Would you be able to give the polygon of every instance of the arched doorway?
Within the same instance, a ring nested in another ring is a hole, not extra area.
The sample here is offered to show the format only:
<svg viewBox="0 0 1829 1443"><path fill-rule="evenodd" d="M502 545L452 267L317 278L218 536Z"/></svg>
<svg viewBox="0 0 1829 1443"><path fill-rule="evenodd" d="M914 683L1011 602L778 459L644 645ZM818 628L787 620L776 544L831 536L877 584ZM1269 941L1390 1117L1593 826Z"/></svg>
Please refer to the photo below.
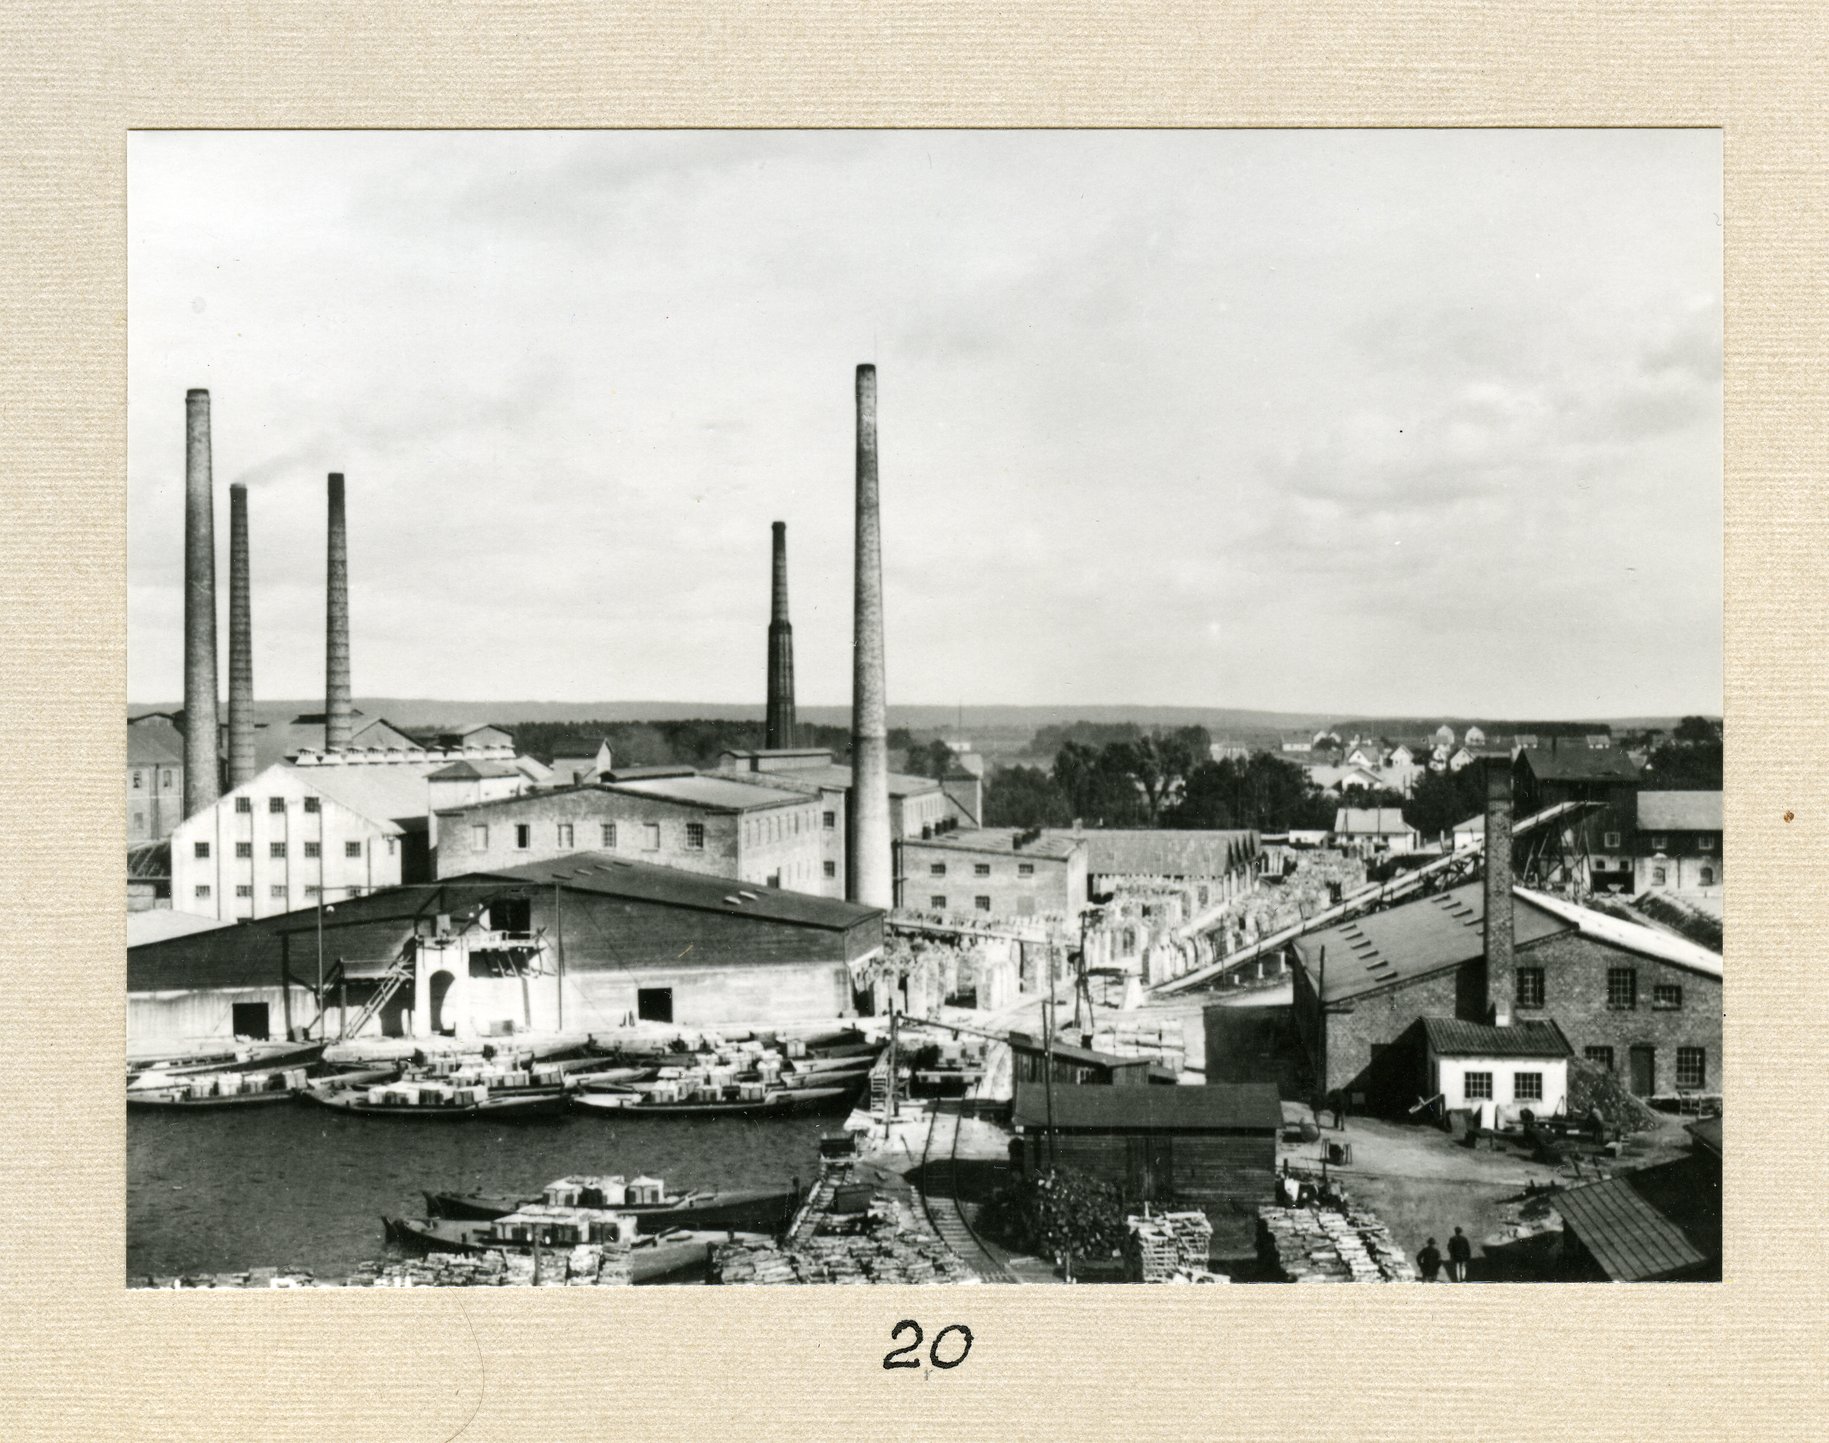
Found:
<svg viewBox="0 0 1829 1443"><path fill-rule="evenodd" d="M456 1028L456 1018L446 1016L446 1002L455 978L450 970L441 969L432 973L428 983L430 1029L435 1035L454 1035Z"/></svg>

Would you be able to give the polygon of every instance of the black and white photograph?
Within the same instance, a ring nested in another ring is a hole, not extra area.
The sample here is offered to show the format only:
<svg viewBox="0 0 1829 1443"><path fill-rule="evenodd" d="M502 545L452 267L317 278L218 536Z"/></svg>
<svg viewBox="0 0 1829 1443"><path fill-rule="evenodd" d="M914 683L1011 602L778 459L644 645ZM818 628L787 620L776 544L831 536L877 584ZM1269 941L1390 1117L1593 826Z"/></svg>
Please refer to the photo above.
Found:
<svg viewBox="0 0 1829 1443"><path fill-rule="evenodd" d="M1724 145L1720 129L1506 130L138 130L126 137L125 1283L133 1289L840 1284L1654 1283L1723 1277ZM907 1345L944 1370L973 1347L964 1326Z"/></svg>

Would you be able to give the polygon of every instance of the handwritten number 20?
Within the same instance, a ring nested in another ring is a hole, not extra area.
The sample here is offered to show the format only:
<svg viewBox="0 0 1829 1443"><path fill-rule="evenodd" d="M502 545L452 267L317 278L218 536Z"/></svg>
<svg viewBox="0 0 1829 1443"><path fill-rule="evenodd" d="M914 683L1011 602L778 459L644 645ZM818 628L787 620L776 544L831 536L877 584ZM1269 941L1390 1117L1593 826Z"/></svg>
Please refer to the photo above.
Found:
<svg viewBox="0 0 1829 1443"><path fill-rule="evenodd" d="M974 1336L965 1324L952 1324L940 1330L930 1344L928 1356L932 1366L944 1370L959 1366L970 1353ZM912 1356L924 1340L924 1331L918 1322L908 1318L897 1323L891 1333L892 1340L900 1338L905 1331L912 1330L913 1340L885 1355L882 1366L886 1369L917 1369L921 1366L918 1357ZM940 1343L950 1333L958 1333L963 1341L963 1347L957 1357L947 1360L940 1356Z"/></svg>

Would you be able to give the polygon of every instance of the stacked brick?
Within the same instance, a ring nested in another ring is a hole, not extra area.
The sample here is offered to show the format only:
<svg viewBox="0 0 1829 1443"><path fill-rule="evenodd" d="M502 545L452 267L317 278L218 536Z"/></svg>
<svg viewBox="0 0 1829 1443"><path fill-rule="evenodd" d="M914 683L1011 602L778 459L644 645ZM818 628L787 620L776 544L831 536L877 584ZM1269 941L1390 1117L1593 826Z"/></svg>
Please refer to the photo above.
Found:
<svg viewBox="0 0 1829 1443"><path fill-rule="evenodd" d="M1264 1264L1287 1281L1302 1283L1355 1282L1377 1283L1418 1281L1414 1265L1376 1215L1350 1205L1343 1212L1320 1208L1263 1207L1259 1211L1259 1255Z"/></svg>

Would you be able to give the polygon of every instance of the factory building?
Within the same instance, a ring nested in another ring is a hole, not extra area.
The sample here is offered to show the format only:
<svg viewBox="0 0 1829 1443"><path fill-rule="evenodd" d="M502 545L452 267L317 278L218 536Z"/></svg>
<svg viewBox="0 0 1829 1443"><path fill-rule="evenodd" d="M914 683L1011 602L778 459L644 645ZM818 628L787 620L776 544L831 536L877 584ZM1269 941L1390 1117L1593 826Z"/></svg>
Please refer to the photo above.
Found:
<svg viewBox="0 0 1829 1443"><path fill-rule="evenodd" d="M183 737L168 714L156 713L133 719L128 724L126 780L127 838L129 845L159 841L167 838L183 816Z"/></svg>
<svg viewBox="0 0 1829 1443"><path fill-rule="evenodd" d="M924 838L902 838L898 844L897 906L924 912L1006 918L1042 918L1071 922L1086 907L1088 890L1087 849L1084 841L1023 831L981 829L946 831Z"/></svg>
<svg viewBox="0 0 1829 1443"><path fill-rule="evenodd" d="M514 866L590 850L759 886L824 896L842 896L843 879L825 839L825 815L833 810L802 790L759 785L726 777L674 774L533 793L444 811L439 816L438 874L443 877L478 869Z"/></svg>
<svg viewBox="0 0 1829 1443"><path fill-rule="evenodd" d="M827 1019L855 1014L860 975L882 951L883 914L842 900L760 889L600 852L365 893L321 915L313 908L131 947L128 954L129 1045L287 1033L488 1037L527 1031L607 1030L639 1019L693 1026Z"/></svg>

